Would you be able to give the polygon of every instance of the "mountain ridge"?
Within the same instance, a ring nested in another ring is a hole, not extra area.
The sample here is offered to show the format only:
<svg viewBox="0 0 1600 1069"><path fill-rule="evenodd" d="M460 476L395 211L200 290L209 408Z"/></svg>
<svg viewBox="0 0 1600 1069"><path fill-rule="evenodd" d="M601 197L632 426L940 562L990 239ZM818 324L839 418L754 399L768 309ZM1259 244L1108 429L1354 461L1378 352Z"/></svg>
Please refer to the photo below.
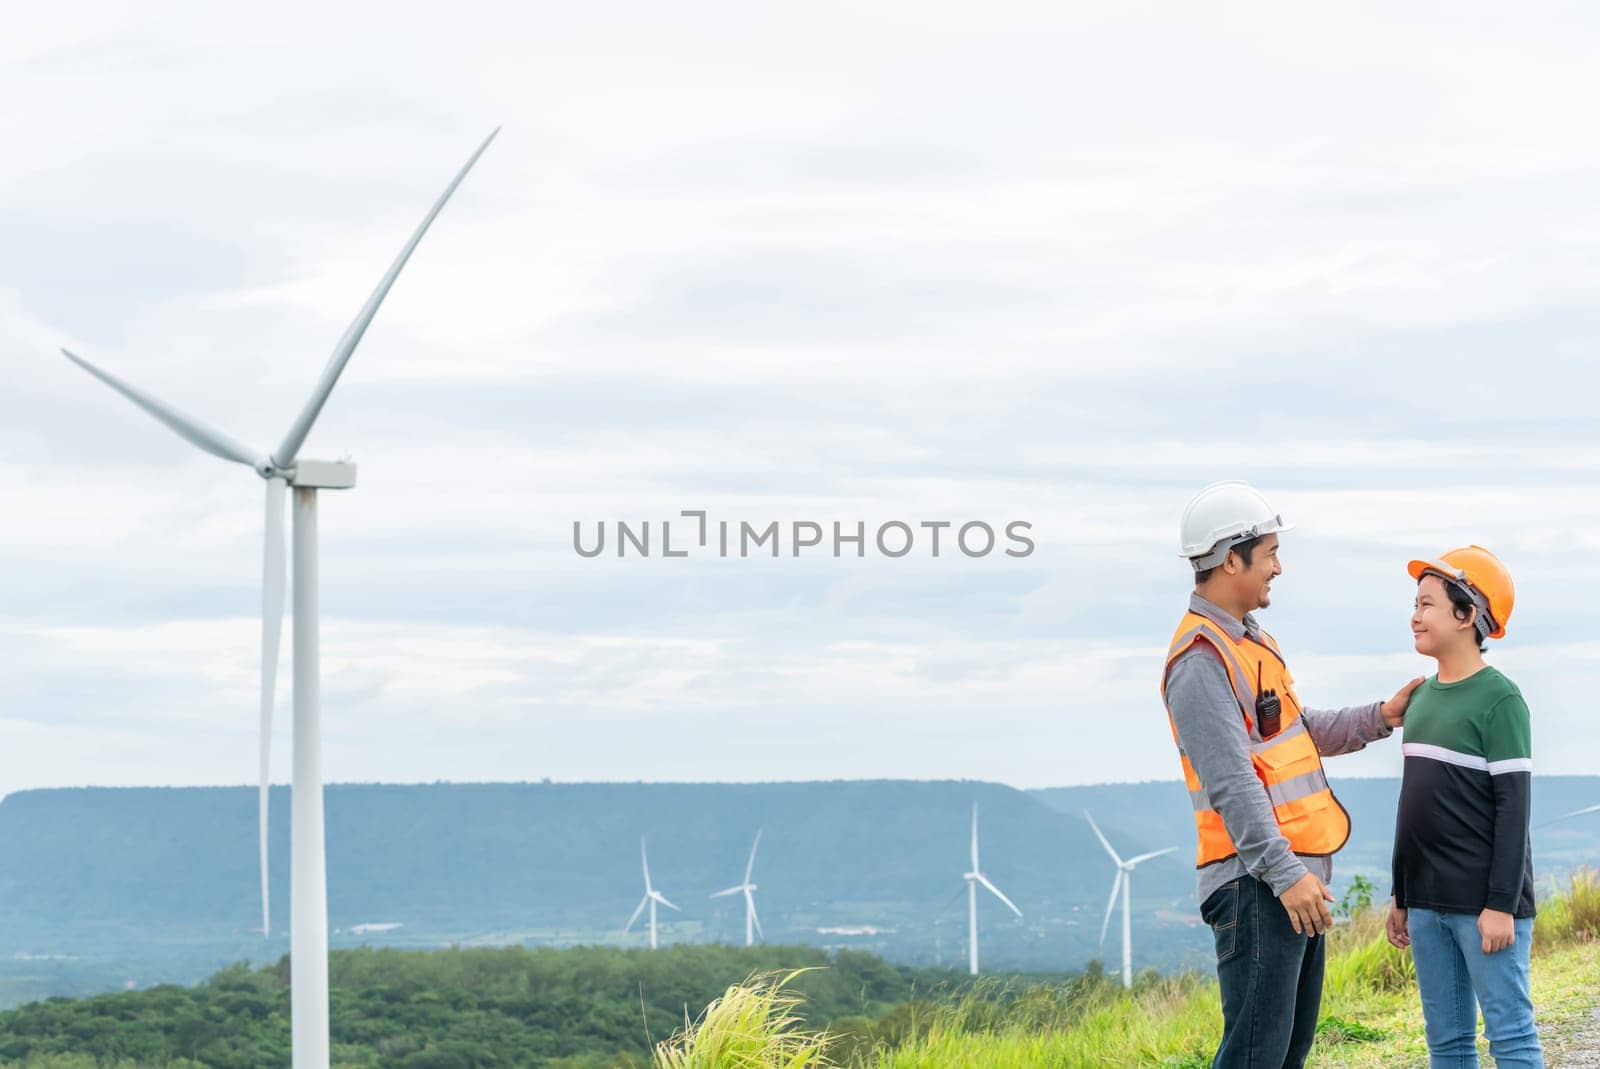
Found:
<svg viewBox="0 0 1600 1069"><path fill-rule="evenodd" d="M708 897L739 880L756 830L764 831L754 875L758 908L770 941L865 949L910 965L960 961L966 939L965 892L972 804L979 807L983 870L1025 913L1020 921L987 897L979 903L984 963L997 969L1072 970L1118 949L1099 945L1099 928L1114 869L1081 814L1089 809L1123 857L1176 845L1178 852L1140 866L1133 883L1136 966L1203 965L1207 942L1193 899L1192 825L1184 786L1173 779L1026 790L980 780L875 779L736 783L514 783L336 784L326 787L329 905L335 945L634 944L619 933L642 892L638 843L648 840L653 882L684 911L662 911L665 942L742 942L742 902ZM123 980L196 979L236 959L273 960L287 950L289 788L272 788L272 937L260 937L254 786L30 788L0 799L0 974L56 959L100 964ZM1333 779L1353 817L1352 841L1336 862L1335 892L1362 873L1384 894L1398 779ZM1535 830L1535 861L1541 873L1600 857L1600 819ZM1600 799L1600 777L1541 777L1535 782L1535 823ZM354 933L352 927L374 923L401 925L391 931Z"/></svg>

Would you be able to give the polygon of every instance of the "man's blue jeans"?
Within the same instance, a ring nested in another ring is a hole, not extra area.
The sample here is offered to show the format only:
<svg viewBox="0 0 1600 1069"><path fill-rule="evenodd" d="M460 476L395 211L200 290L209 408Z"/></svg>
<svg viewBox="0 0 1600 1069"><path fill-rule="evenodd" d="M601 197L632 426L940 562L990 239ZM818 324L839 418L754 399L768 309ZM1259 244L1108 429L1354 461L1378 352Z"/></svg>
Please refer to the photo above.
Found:
<svg viewBox="0 0 1600 1069"><path fill-rule="evenodd" d="M1284 907L1266 883L1246 875L1219 888L1202 905L1201 914L1214 933L1224 1024L1223 1036L1212 1065L1213 1069L1301 1069L1315 1040L1325 964L1325 936L1308 937L1295 932Z"/></svg>
<svg viewBox="0 0 1600 1069"><path fill-rule="evenodd" d="M1544 1063L1535 1025L1530 993L1529 966L1533 919L1514 920L1515 943L1494 954L1483 954L1476 914L1448 913L1412 907L1406 916L1421 997L1431 1069L1478 1069L1476 1043L1478 1006L1481 1002L1490 1049L1499 1069L1543 1069Z"/></svg>

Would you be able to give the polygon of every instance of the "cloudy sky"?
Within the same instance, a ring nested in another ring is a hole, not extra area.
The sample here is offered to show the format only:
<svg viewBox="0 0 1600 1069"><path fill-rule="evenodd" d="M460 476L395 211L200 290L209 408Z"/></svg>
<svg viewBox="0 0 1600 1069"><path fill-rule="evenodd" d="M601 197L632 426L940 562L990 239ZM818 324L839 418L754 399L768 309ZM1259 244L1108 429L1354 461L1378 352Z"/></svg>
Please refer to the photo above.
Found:
<svg viewBox="0 0 1600 1069"><path fill-rule="evenodd" d="M1506 559L1520 592L1511 634L1492 654L1529 696L1541 771L1600 774L1600 726L1587 702L1600 653L1600 498L1592 352L1600 315L1600 143L1592 137L1597 21L1587 6L1442 5L1432 15L1350 4L1329 15L1255 6L831 4L455 5L412 17L385 3L221 14L208 5L81 5L9 15L0 61L0 450L10 469L0 488L0 791L48 785L246 783L254 777L262 485L252 473L199 453L60 358L62 344L265 451L278 441L346 324L435 195L490 128L505 127L397 284L302 454L359 461L359 488L322 497L325 772L334 781L969 777L1035 786L1177 776L1156 680L1188 591L1175 530L1186 497L1217 477L1251 478L1297 523L1268 615L1311 705L1372 701L1429 666L1409 650L1407 558L1476 540ZM694 508L733 523L1029 522L1033 554L790 557L585 558L572 550L572 524L662 522ZM1397 774L1398 746L1385 745L1332 766L1344 774ZM275 778L287 780L287 709L280 715Z"/></svg>

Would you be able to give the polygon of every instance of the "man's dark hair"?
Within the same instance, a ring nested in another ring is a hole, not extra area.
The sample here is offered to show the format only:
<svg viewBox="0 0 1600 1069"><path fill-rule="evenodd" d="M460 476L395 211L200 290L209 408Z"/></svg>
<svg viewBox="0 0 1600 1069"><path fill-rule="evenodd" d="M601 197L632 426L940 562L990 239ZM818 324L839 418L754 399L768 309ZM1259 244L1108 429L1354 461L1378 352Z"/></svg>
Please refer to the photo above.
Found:
<svg viewBox="0 0 1600 1069"><path fill-rule="evenodd" d="M1234 545L1229 549L1240 557L1246 567L1251 566L1254 548L1260 543L1265 536L1257 536ZM1216 569L1216 566L1195 573L1195 582L1197 586L1207 581Z"/></svg>
<svg viewBox="0 0 1600 1069"><path fill-rule="evenodd" d="M1469 594L1457 584L1452 582L1444 582L1444 586L1451 604L1452 615L1459 621L1466 621L1470 619L1475 606ZM1481 632L1475 630L1474 634L1478 637L1478 652L1486 652L1486 644L1481 636Z"/></svg>

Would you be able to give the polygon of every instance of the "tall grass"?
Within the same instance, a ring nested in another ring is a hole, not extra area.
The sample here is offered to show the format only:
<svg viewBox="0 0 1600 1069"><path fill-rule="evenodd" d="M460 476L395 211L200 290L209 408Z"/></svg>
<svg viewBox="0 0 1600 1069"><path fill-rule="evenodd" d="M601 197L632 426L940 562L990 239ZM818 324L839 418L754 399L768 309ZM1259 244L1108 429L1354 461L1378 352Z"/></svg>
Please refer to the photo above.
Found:
<svg viewBox="0 0 1600 1069"><path fill-rule="evenodd" d="M1540 905L1534 928L1534 951L1538 952L1545 948L1579 942L1600 941L1600 875L1584 866L1572 874L1566 893L1553 896Z"/></svg>
<svg viewBox="0 0 1600 1069"><path fill-rule="evenodd" d="M1145 973L1128 993L1111 978L1093 972L1062 984L1039 984L1019 989L994 981L977 984L955 999L913 1003L891 1027L827 1037L798 1030L798 999L780 990L787 981L764 977L733 988L708 1008L701 1021L659 1048L654 1069L762 1069L779 1066L811 1069L842 1064L851 1069L1101 1069L1105 1066L1204 1069L1222 1027L1214 980L1191 973L1164 979ZM1416 983L1412 955L1387 944L1384 908L1366 910L1337 927L1329 936L1324 1002L1329 1011L1357 1015L1406 1002ZM1568 890L1540 905L1533 948L1540 953L1577 943L1600 942L1600 876L1582 869L1573 875ZM1321 1022L1319 1045L1366 1044L1384 1040L1383 1033L1357 1021L1331 1016ZM846 1052L841 1064L826 1060L830 1043ZM1376 1048L1369 1058L1387 1056Z"/></svg>
<svg viewBox="0 0 1600 1069"><path fill-rule="evenodd" d="M1182 1060L1197 1052L1220 1030L1220 1011L1214 998L1196 997L1208 982L1191 975L1148 982L1130 996L1109 982L1080 992L1081 1002L1065 998L1058 987L1054 994L1024 998L1023 1004L1055 1007L1043 1017L1030 1010L1002 1016L995 1026L972 1029L964 1026L983 1015L964 1003L984 996L976 991L960 1004L938 1012L920 1040L861 1056L852 1065L867 1069L1033 1069L1039 1067L1154 1065L1175 1052Z"/></svg>
<svg viewBox="0 0 1600 1069"><path fill-rule="evenodd" d="M802 999L783 990L789 982L806 970L796 970L785 975L769 974L752 976L742 984L734 985L708 1006L697 1022L687 1022L681 1031L657 1045L652 1061L653 1069L826 1069L834 1064L826 1056L828 1036L803 1030L801 1020L795 1013Z"/></svg>
<svg viewBox="0 0 1600 1069"><path fill-rule="evenodd" d="M1416 980L1414 962L1409 952L1394 947L1388 942L1385 929L1387 905L1362 912L1336 928L1329 934L1324 982L1325 993L1350 997L1362 992L1389 993L1405 990L1415 985Z"/></svg>

